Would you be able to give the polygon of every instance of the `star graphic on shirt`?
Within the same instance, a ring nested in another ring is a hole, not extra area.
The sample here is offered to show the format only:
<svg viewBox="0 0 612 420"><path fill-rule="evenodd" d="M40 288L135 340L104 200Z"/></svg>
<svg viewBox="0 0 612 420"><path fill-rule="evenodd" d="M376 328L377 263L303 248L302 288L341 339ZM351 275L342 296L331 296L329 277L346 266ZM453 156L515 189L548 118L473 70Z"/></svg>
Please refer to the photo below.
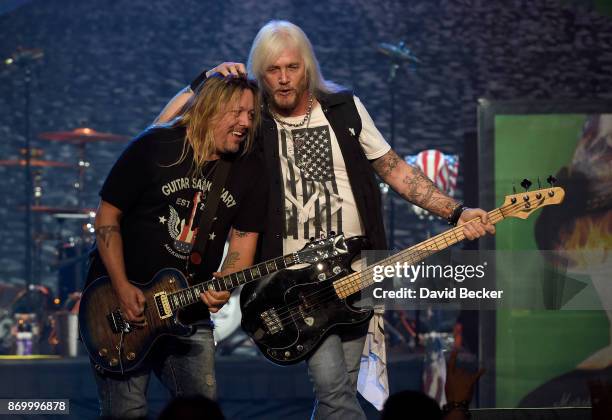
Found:
<svg viewBox="0 0 612 420"><path fill-rule="evenodd" d="M214 232L213 232L209 234L209 238L210 240L214 240L214 239L216 236Z"/></svg>
<svg viewBox="0 0 612 420"><path fill-rule="evenodd" d="M161 216L159 217L159 221L161 224L165 224L166 220L167 219L163 216Z"/></svg>

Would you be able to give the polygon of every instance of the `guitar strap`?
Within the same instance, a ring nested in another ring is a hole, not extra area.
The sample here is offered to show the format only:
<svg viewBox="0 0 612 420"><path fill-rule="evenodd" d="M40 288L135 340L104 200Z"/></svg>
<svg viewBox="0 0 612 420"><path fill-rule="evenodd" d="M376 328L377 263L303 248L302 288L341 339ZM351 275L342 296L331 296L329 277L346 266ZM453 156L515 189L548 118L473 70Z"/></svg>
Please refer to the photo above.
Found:
<svg viewBox="0 0 612 420"><path fill-rule="evenodd" d="M190 257L187 263L187 274L193 275L203 260L206 250L211 229L214 222L214 218L218 207L222 190L225 185L231 166L231 161L221 158L217 161L211 189L207 195L204 210L202 211L199 223L199 230L191 251Z"/></svg>

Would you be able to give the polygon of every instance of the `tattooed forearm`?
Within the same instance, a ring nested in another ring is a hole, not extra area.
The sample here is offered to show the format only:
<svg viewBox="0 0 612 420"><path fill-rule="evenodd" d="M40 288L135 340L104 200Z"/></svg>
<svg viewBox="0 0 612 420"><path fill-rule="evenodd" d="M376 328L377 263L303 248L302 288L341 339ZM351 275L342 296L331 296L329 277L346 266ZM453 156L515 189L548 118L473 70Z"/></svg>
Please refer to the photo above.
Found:
<svg viewBox="0 0 612 420"><path fill-rule="evenodd" d="M373 167L377 173L382 179L386 181L388 176L390 175L402 160L393 150L391 150L381 157L377 159L372 163Z"/></svg>
<svg viewBox="0 0 612 420"><path fill-rule="evenodd" d="M101 226L95 229L96 238L108 248L110 245L110 238L113 233L120 234L120 227L117 225L104 225L106 226Z"/></svg>
<svg viewBox="0 0 612 420"><path fill-rule="evenodd" d="M456 204L456 201L446 195L436 187L434 183L419 169L416 167L409 165L392 150L383 155L383 156L375 160L372 164L375 171L387 184L407 200L427 210L436 215L447 218L451 215L452 211Z"/></svg>
<svg viewBox="0 0 612 420"><path fill-rule="evenodd" d="M234 229L234 233L237 237L242 238L247 236L251 233L249 232L245 232Z"/></svg>
<svg viewBox="0 0 612 420"><path fill-rule="evenodd" d="M406 199L423 208L439 216L449 218L457 202L446 195L436 187L434 183L419 169L407 164L408 172L403 179L402 183L405 187L398 192Z"/></svg>
<svg viewBox="0 0 612 420"><path fill-rule="evenodd" d="M229 252L226 257L223 264L222 271L231 270L235 268L237 262L239 261L240 257L240 253L236 251L232 251L234 252Z"/></svg>

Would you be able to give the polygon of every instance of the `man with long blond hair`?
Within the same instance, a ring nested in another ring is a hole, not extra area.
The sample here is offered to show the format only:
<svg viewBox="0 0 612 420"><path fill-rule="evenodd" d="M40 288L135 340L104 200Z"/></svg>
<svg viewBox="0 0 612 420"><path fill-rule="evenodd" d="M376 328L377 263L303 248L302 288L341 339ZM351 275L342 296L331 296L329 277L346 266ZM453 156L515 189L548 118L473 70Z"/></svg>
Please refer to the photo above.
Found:
<svg viewBox="0 0 612 420"><path fill-rule="evenodd" d="M256 155L250 153L260 110L256 85L245 79L214 75L205 82L182 108L177 117L166 124L151 126L132 141L112 168L100 192L101 199L95 222L97 246L89 276L91 280L106 272L109 276L123 314L135 326L145 323L143 292L131 283L146 283L161 269L171 267L185 272L190 252L197 237L201 212L206 205L215 172L221 159L231 164L208 236L205 254L195 273L196 280L204 281L217 270L222 258L225 242L229 236L229 248L218 276L252 266L258 237L265 214L266 183L261 176L261 163ZM214 371L214 344L209 312L215 313L229 298L229 292L207 291L201 295L202 302L191 306L186 316L198 329L191 337L165 337L157 343L141 369L124 375L114 375L94 369L99 395L101 415L113 418L140 418L146 416L146 390L152 370L173 396L201 394L215 399L216 387Z"/></svg>
<svg viewBox="0 0 612 420"><path fill-rule="evenodd" d="M484 210L467 208L443 193L417 168L410 166L393 151L381 135L361 101L349 91L323 78L309 38L299 27L287 21L270 21L260 29L253 42L248 60L248 74L256 79L261 89L264 113L259 138L271 185L266 223L262 244L262 259L298 250L312 237L332 231L344 233L346 237L365 235L374 249L386 249L386 243L377 175L405 199L454 224L464 225L464 234L470 240L495 231ZM327 337L307 360L308 370L316 395L313 419L366 419L356 396L357 381L367 329L367 324L336 331ZM247 74L245 64L228 62L204 73L187 88L178 93L157 118L162 121L170 119L191 96L193 89L204 76L217 71L225 75L243 76ZM469 225L465 222L480 218Z"/></svg>

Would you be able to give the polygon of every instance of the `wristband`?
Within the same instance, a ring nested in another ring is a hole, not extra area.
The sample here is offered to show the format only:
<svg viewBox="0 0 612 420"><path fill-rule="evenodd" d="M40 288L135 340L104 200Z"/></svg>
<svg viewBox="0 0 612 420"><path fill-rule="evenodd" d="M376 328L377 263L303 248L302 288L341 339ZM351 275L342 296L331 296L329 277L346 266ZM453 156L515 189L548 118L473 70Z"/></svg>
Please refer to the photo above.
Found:
<svg viewBox="0 0 612 420"><path fill-rule="evenodd" d="M442 408L443 413L447 415L450 411L457 410L461 410L468 419L472 416L469 410L469 401L465 400L461 401L448 401Z"/></svg>
<svg viewBox="0 0 612 420"><path fill-rule="evenodd" d="M449 225L456 226L459 219L461 215L464 210L468 209L469 208L462 203L458 203L453 210L451 214L448 218L447 220Z"/></svg>
<svg viewBox="0 0 612 420"><path fill-rule="evenodd" d="M200 86L207 78L207 70L203 70L189 85L192 92L196 92L196 91Z"/></svg>

